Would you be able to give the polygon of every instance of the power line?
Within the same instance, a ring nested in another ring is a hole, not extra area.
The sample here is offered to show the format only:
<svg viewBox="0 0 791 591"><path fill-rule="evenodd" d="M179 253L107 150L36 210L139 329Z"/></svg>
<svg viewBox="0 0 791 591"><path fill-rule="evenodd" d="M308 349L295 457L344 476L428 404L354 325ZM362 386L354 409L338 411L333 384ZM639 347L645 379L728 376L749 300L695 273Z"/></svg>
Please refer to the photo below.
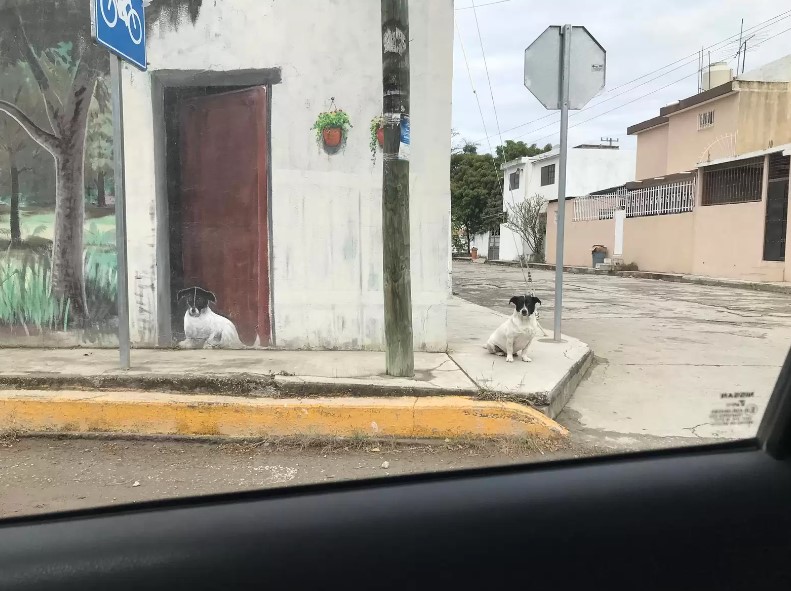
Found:
<svg viewBox="0 0 791 591"><path fill-rule="evenodd" d="M477 8L481 8L484 7L503 3L513 1L511 0L497 0L483 4L478 5ZM473 5L470 6L455 8L455 10L463 10L474 9L477 7Z"/></svg>
<svg viewBox="0 0 791 591"><path fill-rule="evenodd" d="M497 128L500 142L502 145L502 135L499 122L499 119L495 102L492 85L484 48L478 20L474 0L471 0L474 17L480 45L489 89Z"/></svg>
<svg viewBox="0 0 791 591"><path fill-rule="evenodd" d="M454 23L462 52L465 64L468 74L472 91L475 98L486 137L485 138L489 145L489 150L491 153L492 150L490 137L486 128L485 120L477 91L475 89L474 83L468 61L461 34L457 23Z"/></svg>
<svg viewBox="0 0 791 591"><path fill-rule="evenodd" d="M569 126L569 128L572 128L592 120L610 113L623 107L638 101L687 79L693 76L697 75L697 71L695 71L654 90L651 91L603 112ZM523 137L556 124L556 122L553 122L516 137ZM545 136L536 141L540 141L548 137L553 137L555 133ZM581 109L578 113L583 111Z"/></svg>
<svg viewBox="0 0 791 591"><path fill-rule="evenodd" d="M615 107L569 126L569 128L577 127L582 124L610 113L623 107L638 101L687 79L698 74L696 71L663 86ZM555 122L535 129L523 135L528 135L545 128L555 125ZM556 133L553 133L540 138L535 142L538 142L544 139L553 137ZM524 136L516 136L520 138Z"/></svg>
<svg viewBox="0 0 791 591"><path fill-rule="evenodd" d="M600 97L638 81L682 62L684 63L649 80L622 92L590 105L571 115L572 117L580 112L594 108L602 104L632 91L692 63L691 57L697 60L698 52L692 54L663 66L605 91ZM774 16L746 29L744 33L760 27L764 28L791 17L791 10ZM552 112L505 130L507 133L557 115L556 113ZM737 38L738 34L726 38L707 47L702 48L702 50L709 50L719 46L721 50L734 43L733 39ZM770 37L763 42L773 37Z"/></svg>
<svg viewBox="0 0 791 591"><path fill-rule="evenodd" d="M693 53L629 81L609 89L604 93L608 93L628 85L669 67L677 64L682 61L688 60L693 57L697 59L699 52L697 51ZM756 28L765 28L787 18L791 17L791 10L790 10L774 16L748 28L743 31L744 34ZM735 34L704 48L700 51L712 50L716 48L722 50L725 46L737 43L736 39L739 35ZM716 47L722 45L723 47ZM668 72L675 70L669 70Z"/></svg>
<svg viewBox="0 0 791 591"><path fill-rule="evenodd" d="M628 93L637 88L658 79L691 63L690 57L695 57L699 54L696 53L661 67L653 71L627 82L607 90L600 97L605 95L613 91L633 83L652 74L663 70L682 61L686 62L677 67L667 71L662 74L622 92L581 109L579 112L591 109L596 107L603 103ZM545 115L505 130L506 132L515 130L551 117L558 114L551 112ZM748 31L771 21L775 24L781 20L791 17L791 11L787 11L760 23L749 28ZM723 49L734 42L727 43L730 38L726 39L711 45L707 49L713 48L718 45L726 44ZM574 117L577 113L570 115Z"/></svg>
<svg viewBox="0 0 791 591"><path fill-rule="evenodd" d="M467 59L458 25L456 23L456 31L458 35L470 81L473 92L475 94L480 116L484 127L484 131L487 135L486 139L489 145L489 150L492 157L492 163L498 186L503 193L505 190L505 182L502 173L497 165L497 159L494 154L491 145L490 137L485 127L485 123L478 96L475 90L471 73ZM499 119L497 114L495 102L481 35L475 8L474 0L472 0L473 4L472 6L474 15L485 68L499 137L502 145L502 134L500 130ZM530 270L529 264L520 257L520 268L527 291L533 296L535 290L531 289L532 283L532 274ZM518 253L518 247L515 234L511 232L515 248ZM514 204L513 192L509 186L509 194L512 204ZM505 153L503 153L503 160L505 160ZM525 266L527 269L527 274L525 274Z"/></svg>
<svg viewBox="0 0 791 591"><path fill-rule="evenodd" d="M675 81L625 103L576 123L569 128L575 127L612 112L657 92L693 76L698 73L695 72ZM753 48L757 47L781 35L791 31L791 26L777 33L754 45ZM547 138L553 137L555 133L538 138L534 143L539 142ZM525 134L526 135L555 124L554 123L543 126Z"/></svg>

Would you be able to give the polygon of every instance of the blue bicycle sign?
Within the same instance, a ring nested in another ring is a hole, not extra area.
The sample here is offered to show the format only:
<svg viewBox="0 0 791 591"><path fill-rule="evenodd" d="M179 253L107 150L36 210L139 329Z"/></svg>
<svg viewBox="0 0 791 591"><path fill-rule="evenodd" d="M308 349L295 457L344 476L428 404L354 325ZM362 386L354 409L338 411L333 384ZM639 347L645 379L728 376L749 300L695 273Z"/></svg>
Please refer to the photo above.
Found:
<svg viewBox="0 0 791 591"><path fill-rule="evenodd" d="M91 0L91 21L93 38L99 44L142 69L146 70L145 24L143 0Z"/></svg>

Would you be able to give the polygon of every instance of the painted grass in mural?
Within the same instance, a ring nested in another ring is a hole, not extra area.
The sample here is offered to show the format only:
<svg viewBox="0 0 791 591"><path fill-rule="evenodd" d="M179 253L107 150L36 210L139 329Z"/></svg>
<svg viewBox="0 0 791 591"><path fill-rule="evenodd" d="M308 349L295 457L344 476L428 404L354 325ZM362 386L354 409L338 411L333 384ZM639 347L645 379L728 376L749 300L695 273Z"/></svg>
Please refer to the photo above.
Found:
<svg viewBox="0 0 791 591"><path fill-rule="evenodd" d="M20 211L22 247L10 248L9 237L0 229L0 327L6 335L27 336L56 331L66 331L76 327L71 300L53 296L51 277L52 266L51 253L55 214L51 208L33 208ZM116 320L117 276L114 214L112 208L89 208L86 212L84 249L83 259L88 317L82 328L95 333L114 333ZM0 228L8 228L8 211L0 205Z"/></svg>

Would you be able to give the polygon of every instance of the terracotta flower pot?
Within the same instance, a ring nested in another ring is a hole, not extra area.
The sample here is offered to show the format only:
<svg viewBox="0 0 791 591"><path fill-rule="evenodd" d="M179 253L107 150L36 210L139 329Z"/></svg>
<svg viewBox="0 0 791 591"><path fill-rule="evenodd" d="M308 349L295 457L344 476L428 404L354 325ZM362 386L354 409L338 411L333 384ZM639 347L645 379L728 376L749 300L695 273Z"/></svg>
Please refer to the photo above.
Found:
<svg viewBox="0 0 791 591"><path fill-rule="evenodd" d="M384 139L384 131L383 127L379 127L376 132L376 136L378 143L380 147L383 147Z"/></svg>
<svg viewBox="0 0 791 591"><path fill-rule="evenodd" d="M478 251L477 247L472 247L471 252L471 259L473 260L477 260L478 256Z"/></svg>
<svg viewBox="0 0 791 591"><path fill-rule="evenodd" d="M342 129L339 127L327 127L322 130L322 134L323 140L326 146L331 147L336 147L341 144L342 138Z"/></svg>

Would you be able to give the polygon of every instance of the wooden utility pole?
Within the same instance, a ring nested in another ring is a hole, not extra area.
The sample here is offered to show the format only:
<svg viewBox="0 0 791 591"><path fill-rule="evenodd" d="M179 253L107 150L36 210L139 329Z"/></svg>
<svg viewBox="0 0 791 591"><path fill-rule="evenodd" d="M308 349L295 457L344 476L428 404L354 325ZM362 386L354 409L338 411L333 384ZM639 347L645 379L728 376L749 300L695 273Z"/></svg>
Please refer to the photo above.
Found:
<svg viewBox="0 0 791 591"><path fill-rule="evenodd" d="M410 133L409 122L410 102L409 98L410 80L409 49L408 0L381 0L382 63L383 83L383 116L384 122L382 207L384 292L384 313L386 348L386 370L388 375L403 377L414 377L414 362L411 293L409 190L409 161Z"/></svg>

